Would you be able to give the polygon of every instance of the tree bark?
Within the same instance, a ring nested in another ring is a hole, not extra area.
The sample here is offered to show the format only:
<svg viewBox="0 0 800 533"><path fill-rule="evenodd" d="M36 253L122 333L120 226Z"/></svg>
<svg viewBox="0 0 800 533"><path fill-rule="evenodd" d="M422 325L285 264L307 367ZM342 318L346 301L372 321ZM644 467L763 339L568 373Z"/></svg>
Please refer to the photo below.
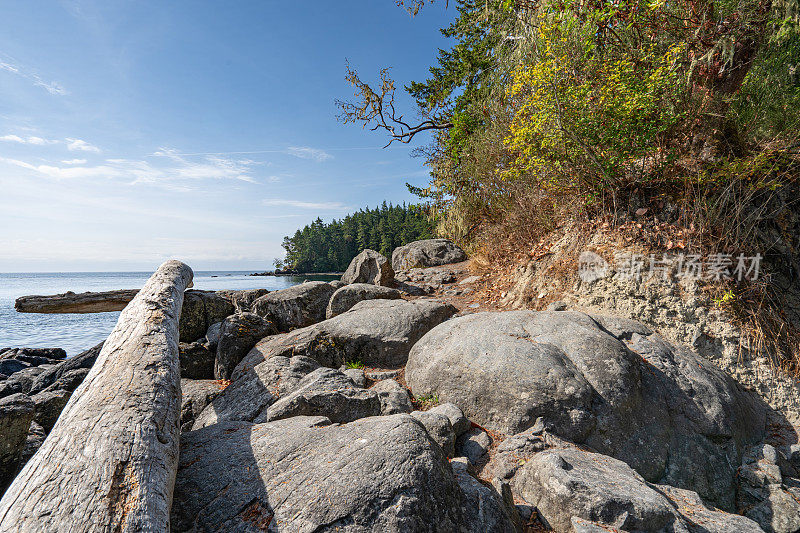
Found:
<svg viewBox="0 0 800 533"><path fill-rule="evenodd" d="M168 261L159 268L123 312L88 376L76 390L43 445L18 475L0 502L0 532L169 532L169 517L178 458L180 395L178 352L178 322L184 291L192 278L191 268L177 261Z"/></svg>
<svg viewBox="0 0 800 533"><path fill-rule="evenodd" d="M117 290L113 291L76 293L68 292L63 294L43 296L36 295L30 296L23 296L16 299L15 308L17 312L28 313L95 313L121 311L138 294L138 289L131 290Z"/></svg>

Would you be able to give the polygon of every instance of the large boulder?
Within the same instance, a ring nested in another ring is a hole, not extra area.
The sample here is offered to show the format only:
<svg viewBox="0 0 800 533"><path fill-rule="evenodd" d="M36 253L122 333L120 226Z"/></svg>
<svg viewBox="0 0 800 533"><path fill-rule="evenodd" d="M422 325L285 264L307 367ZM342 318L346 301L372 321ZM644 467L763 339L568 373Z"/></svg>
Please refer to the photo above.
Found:
<svg viewBox="0 0 800 533"><path fill-rule="evenodd" d="M234 306L230 301L221 295L211 291L187 290L184 294L184 299L179 322L180 342L192 342L203 337L211 325L234 313Z"/></svg>
<svg viewBox="0 0 800 533"><path fill-rule="evenodd" d="M180 461L175 488L171 524L173 531L302 531L356 533L371 531L400 532L512 532L513 526L501 510L499 498L466 496L455 479L451 466L420 424L407 414L382 417L372 417L341 425L332 425L324 417L297 417L256 425L244 422L223 423L182 435Z"/></svg>
<svg viewBox="0 0 800 533"><path fill-rule="evenodd" d="M180 422L182 431L190 431L195 421L195 420L214 399L222 393L223 388L218 381L212 380L182 379L181 380L181 407Z"/></svg>
<svg viewBox="0 0 800 533"><path fill-rule="evenodd" d="M427 332L456 313L457 309L451 305L432 300L366 300L358 303L347 312L309 327L293 331L287 334L269 337L259 342L241 362L231 376L235 380L266 359L277 356L289 357L299 355L310 357L324 366L337 368L348 361L358 360L367 366L384 367L398 367L405 364L411 346Z"/></svg>
<svg viewBox="0 0 800 533"><path fill-rule="evenodd" d="M234 314L226 318L222 323L218 340L214 365L214 379L229 379L235 367L257 342L263 338L277 333L277 329L272 322L253 313L245 312Z"/></svg>
<svg viewBox="0 0 800 533"><path fill-rule="evenodd" d="M6 491L16 473L35 412L34 404L29 397L21 393L17 393L0 399L0 497Z"/></svg>
<svg viewBox="0 0 800 533"><path fill-rule="evenodd" d="M216 349L212 350L207 342L196 341L189 343L179 342L179 356L180 374L183 379L196 379L201 380L214 378L214 370L216 355Z"/></svg>
<svg viewBox="0 0 800 533"><path fill-rule="evenodd" d="M217 294L229 300L233 305L236 312L248 312L252 311L252 304L256 299L269 293L270 291L266 289L251 289L247 290L225 290L217 291Z"/></svg>
<svg viewBox="0 0 800 533"><path fill-rule="evenodd" d="M277 356L269 359L235 380L196 417L193 429L197 429L225 421L252 421L259 417L265 417L268 408L279 398L296 390L305 376L319 368L320 364L309 358L300 356L291 358Z"/></svg>
<svg viewBox="0 0 800 533"><path fill-rule="evenodd" d="M361 301L375 299L400 299L401 295L398 290L382 286L364 283L354 283L338 289L334 292L328 304L326 312L326 318L331 318L340 314L350 309L356 304Z"/></svg>
<svg viewBox="0 0 800 533"><path fill-rule="evenodd" d="M367 417L381 414L381 403L377 393L371 390L366 390L358 386L344 373L330 368L319 368L306 375L298 384L296 390L280 398L266 410L265 416L256 417L255 422L272 421L297 416L323 416L335 423L344 423Z"/></svg>
<svg viewBox="0 0 800 533"><path fill-rule="evenodd" d="M760 444L745 452L738 474L737 507L741 513L755 521L768 533L795 533L800 531L800 480L785 474L796 474L796 470L790 465L785 464L780 452L768 444Z"/></svg>
<svg viewBox="0 0 800 533"><path fill-rule="evenodd" d="M37 377L47 372L49 369L54 368L54 365L42 365L38 366L27 366L9 376L4 380L0 382L0 397L3 397L18 393L29 393ZM14 362L14 360L6 360Z"/></svg>
<svg viewBox="0 0 800 533"><path fill-rule="evenodd" d="M515 478L518 495L535 506L544 522L557 533L572 533L575 517L608 528L636 532L695 531L689 526L700 526L695 530L710 533L753 533L761 531L758 525L745 517L719 512L706 508L696 494L667 487L652 486L624 462L599 454L570 447L550 449L537 454L523 465Z"/></svg>
<svg viewBox="0 0 800 533"><path fill-rule="evenodd" d="M395 272L409 270L413 268L430 267L461 262L467 259L466 253L459 247L447 239L427 239L413 242L395 249L392 254L392 267Z"/></svg>
<svg viewBox="0 0 800 533"><path fill-rule="evenodd" d="M72 393L69 391L61 389L43 391L32 396L31 399L34 403L36 413L34 417L35 422L41 426L47 434L50 432L70 398Z"/></svg>
<svg viewBox="0 0 800 533"><path fill-rule="evenodd" d="M311 281L273 292L258 298L252 303L252 309L254 313L273 322L280 331L288 331L295 328L305 327L324 320L328 303L335 290L329 283L318 281Z"/></svg>
<svg viewBox="0 0 800 533"><path fill-rule="evenodd" d="M390 286L394 280L394 272L390 263L384 256L373 250L365 249L353 259L345 272L342 276L341 281L348 284L357 283L362 283L385 286Z"/></svg>
<svg viewBox="0 0 800 533"><path fill-rule="evenodd" d="M602 453L625 461L647 480L693 490L722 509L734 509L736 469L746 448L763 438L767 414L763 403L716 367L685 349L668 344L638 322L567 312L516 311L499 313L479 313L457 318L433 329L412 348L404 377L415 395L437 394L441 401L456 403L469 419L490 430L510 434L520 433L542 417L553 432L571 441L588 445Z"/></svg>

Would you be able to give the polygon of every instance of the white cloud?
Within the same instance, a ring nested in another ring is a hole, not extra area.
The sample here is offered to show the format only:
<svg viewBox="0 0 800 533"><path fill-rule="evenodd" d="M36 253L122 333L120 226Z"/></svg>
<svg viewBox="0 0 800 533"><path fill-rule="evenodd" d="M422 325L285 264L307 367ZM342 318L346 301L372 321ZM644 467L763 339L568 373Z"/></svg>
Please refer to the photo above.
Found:
<svg viewBox="0 0 800 533"><path fill-rule="evenodd" d="M189 161L179 156L174 156L167 151L162 153L169 157L165 164L155 165L145 160L125 159L106 159L102 164L86 166L86 159L65 160L61 162L64 166L49 164L36 164L16 159L0 157L0 162L26 169L47 177L59 180L64 179L78 179L95 178L114 179L126 182L131 185L142 184L152 184L178 191L190 191L188 183L200 180L235 180L252 183L258 183L251 174L252 166L257 163L249 160L238 160L215 157L208 157L199 162Z"/></svg>
<svg viewBox="0 0 800 533"><path fill-rule="evenodd" d="M265 199L262 203L266 206L285 206L305 209L328 210L345 210L349 208L340 202L309 202L285 199Z"/></svg>
<svg viewBox="0 0 800 533"><path fill-rule="evenodd" d="M10 142L14 142L23 144L38 145L58 144L61 141L45 139L40 137L33 136L21 137L17 135L10 134L8 135L0 136L0 140Z"/></svg>
<svg viewBox="0 0 800 533"><path fill-rule="evenodd" d="M290 147L286 149L288 154L299 158L313 160L317 162L323 162L334 157L323 150L309 147Z"/></svg>
<svg viewBox="0 0 800 533"><path fill-rule="evenodd" d="M41 87L48 91L50 94L57 95L65 95L69 93L62 85L56 82L48 82L44 80L37 74L25 70L16 65L13 64L6 61L0 61L0 69L14 74L23 78L33 83L34 86Z"/></svg>
<svg viewBox="0 0 800 533"><path fill-rule="evenodd" d="M68 150L73 151L83 151L99 153L100 149L97 147L80 139L68 138L64 141L68 144L67 145Z"/></svg>

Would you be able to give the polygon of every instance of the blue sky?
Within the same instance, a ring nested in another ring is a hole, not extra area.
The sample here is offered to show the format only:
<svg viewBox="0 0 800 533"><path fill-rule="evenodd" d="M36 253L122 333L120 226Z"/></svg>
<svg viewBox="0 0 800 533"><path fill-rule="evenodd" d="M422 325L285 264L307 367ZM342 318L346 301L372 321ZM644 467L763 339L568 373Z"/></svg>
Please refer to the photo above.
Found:
<svg viewBox="0 0 800 533"><path fill-rule="evenodd" d="M382 201L413 201L404 183L425 184L428 176L421 160L410 157L412 145L397 145L381 150L386 138L361 127L337 123L334 98L349 98L353 91L344 80L345 59L372 81L382 66L390 66L398 85L424 78L439 48L449 45L438 32L455 14L437 3L412 20L393 0L184 2L107 1L5 2L0 29L0 271L150 270L167 258L180 258L196 269L270 269L274 257L282 256L281 239L319 216L325 221ZM411 102L404 94L400 103L411 112Z"/></svg>

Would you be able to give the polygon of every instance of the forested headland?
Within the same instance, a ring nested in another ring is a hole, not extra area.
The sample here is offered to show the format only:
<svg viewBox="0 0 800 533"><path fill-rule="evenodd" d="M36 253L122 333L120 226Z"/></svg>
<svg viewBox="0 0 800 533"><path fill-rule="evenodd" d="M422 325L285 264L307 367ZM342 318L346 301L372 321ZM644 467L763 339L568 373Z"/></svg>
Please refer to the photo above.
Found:
<svg viewBox="0 0 800 533"><path fill-rule="evenodd" d="M285 237L282 245L286 252L285 259L275 261L276 268L302 272L330 272L346 270L351 260L366 247L375 250L390 258L394 248L416 240L433 238L433 225L425 213L419 207L404 204L396 205L384 203L375 209L366 208L337 220L326 223L318 218L311 224L299 230L292 236Z"/></svg>

